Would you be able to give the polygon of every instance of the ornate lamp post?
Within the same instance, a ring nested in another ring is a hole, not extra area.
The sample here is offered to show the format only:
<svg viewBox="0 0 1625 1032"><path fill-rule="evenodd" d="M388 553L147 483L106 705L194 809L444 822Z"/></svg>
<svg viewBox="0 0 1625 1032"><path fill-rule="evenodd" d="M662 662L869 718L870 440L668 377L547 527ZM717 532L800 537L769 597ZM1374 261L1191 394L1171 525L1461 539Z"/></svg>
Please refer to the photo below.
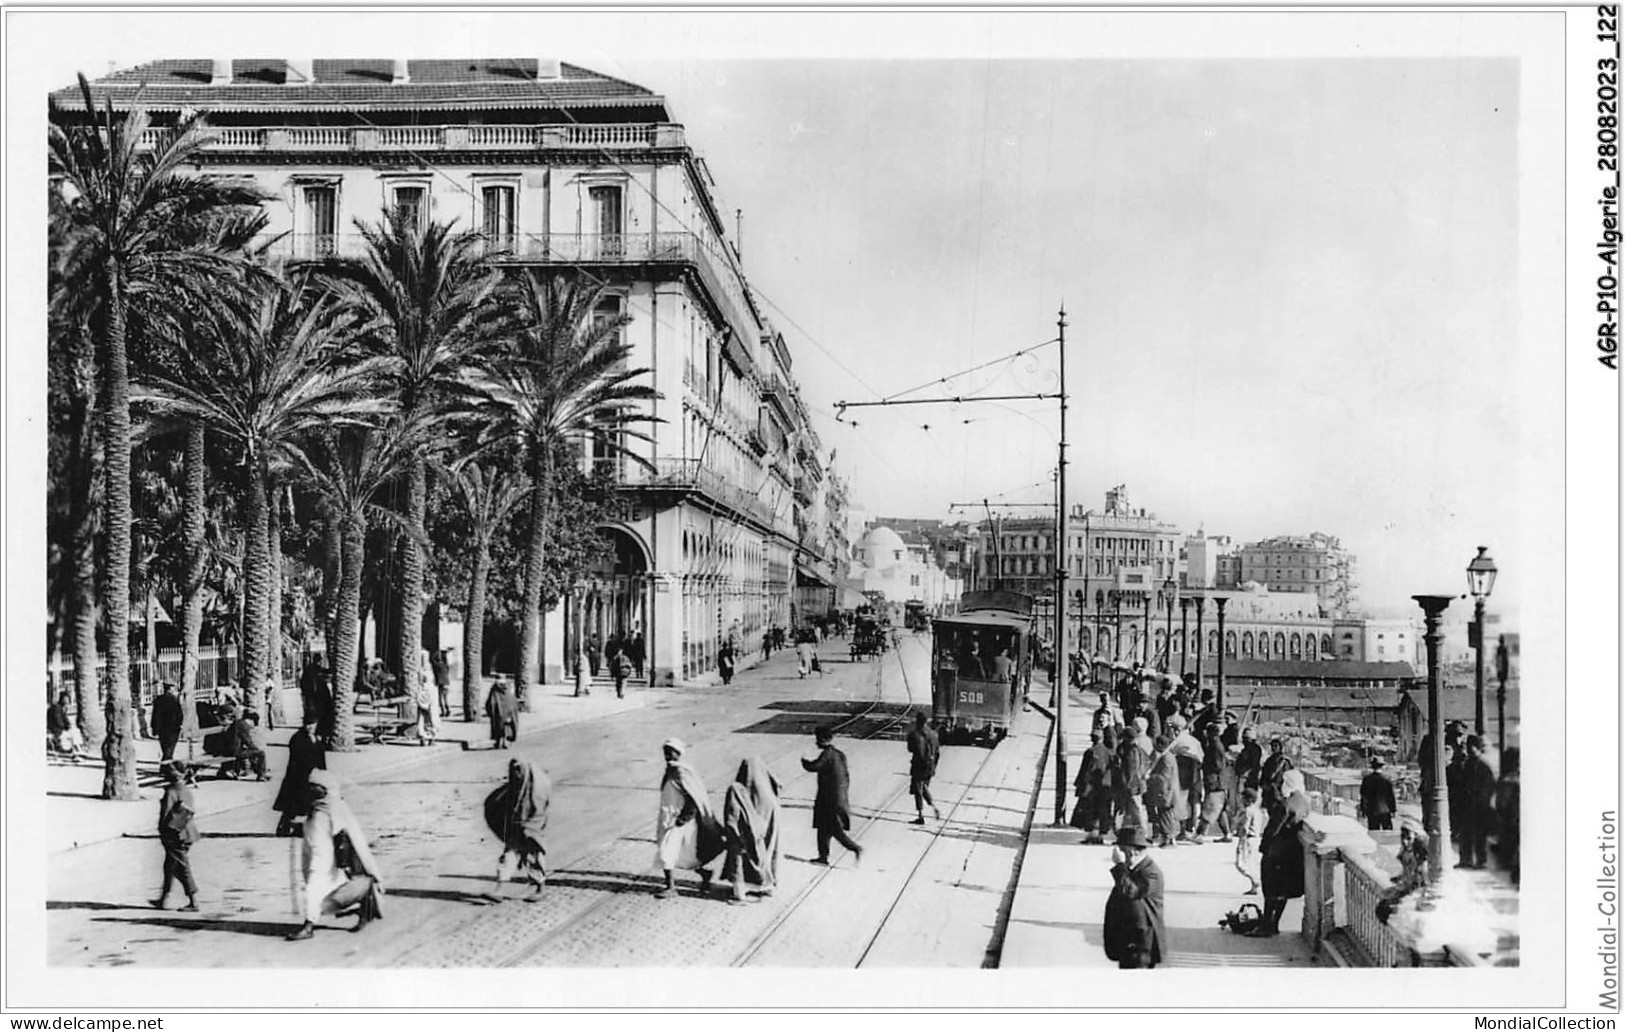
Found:
<svg viewBox="0 0 1625 1032"><path fill-rule="evenodd" d="M1426 646L1429 748L1420 759L1429 789L1423 796L1424 826L1428 834L1429 878L1432 885L1437 885L1445 869L1444 850L1450 838L1447 791L1444 773L1444 729L1441 708L1438 660L1443 637L1440 627L1442 613L1452 601L1451 596L1429 595L1416 595L1412 598L1423 608L1425 622L1424 642Z"/></svg>
<svg viewBox="0 0 1625 1032"><path fill-rule="evenodd" d="M1180 644L1181 659L1180 668L1181 682L1185 676L1188 656L1188 610L1191 599L1186 596L1179 599L1181 633Z"/></svg>
<svg viewBox="0 0 1625 1032"><path fill-rule="evenodd" d="M1199 691L1201 685L1202 659L1205 649L1205 641L1202 630L1206 599L1205 595L1198 594L1195 598L1197 614L1197 645L1195 666L1196 686Z"/></svg>
<svg viewBox="0 0 1625 1032"><path fill-rule="evenodd" d="M1224 615L1227 598L1223 596L1218 596L1214 599L1217 612L1217 629L1219 644L1218 650L1216 684L1216 707L1218 712L1222 713L1224 706L1224 683L1225 633Z"/></svg>
<svg viewBox="0 0 1625 1032"><path fill-rule="evenodd" d="M1467 573L1470 593L1475 602L1474 631L1472 638L1475 654L1475 731L1481 738L1485 735L1484 687L1485 676L1484 663L1485 604L1492 591L1498 569L1487 553L1487 546L1478 546L1478 555L1468 564Z"/></svg>
<svg viewBox="0 0 1625 1032"><path fill-rule="evenodd" d="M1166 649L1162 672L1167 673L1171 668L1173 638L1172 637L1173 615L1177 585L1173 579L1169 578L1164 583L1164 596L1166 600L1168 615L1167 620Z"/></svg>
<svg viewBox="0 0 1625 1032"><path fill-rule="evenodd" d="M1112 604L1114 620L1114 637L1112 658L1114 662L1120 661L1123 653L1122 642L1121 606L1122 594L1114 588L1110 593L1110 600Z"/></svg>

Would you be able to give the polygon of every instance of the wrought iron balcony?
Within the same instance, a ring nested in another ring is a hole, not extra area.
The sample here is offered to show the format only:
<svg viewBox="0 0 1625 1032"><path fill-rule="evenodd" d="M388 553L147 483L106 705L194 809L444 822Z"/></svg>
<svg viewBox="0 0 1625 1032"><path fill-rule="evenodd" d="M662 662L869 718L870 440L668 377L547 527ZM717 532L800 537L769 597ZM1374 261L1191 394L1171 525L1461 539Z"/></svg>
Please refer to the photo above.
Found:
<svg viewBox="0 0 1625 1032"><path fill-rule="evenodd" d="M698 459L659 458L650 467L628 462L621 471L621 483L628 488L696 493L723 504L746 516L770 526L774 521L773 509L754 493L725 479L718 471L703 466Z"/></svg>

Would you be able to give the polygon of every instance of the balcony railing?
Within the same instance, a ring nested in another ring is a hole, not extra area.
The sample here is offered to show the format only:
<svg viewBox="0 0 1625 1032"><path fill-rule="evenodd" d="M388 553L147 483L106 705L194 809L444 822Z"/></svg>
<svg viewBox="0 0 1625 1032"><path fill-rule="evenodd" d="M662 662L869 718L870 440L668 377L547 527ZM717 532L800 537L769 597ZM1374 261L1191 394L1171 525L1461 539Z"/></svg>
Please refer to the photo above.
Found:
<svg viewBox="0 0 1625 1032"><path fill-rule="evenodd" d="M754 493L725 479L719 472L703 466L698 459L656 458L652 469L628 462L622 470L622 483L629 487L658 488L693 491L705 495L765 524L772 525L774 511Z"/></svg>
<svg viewBox="0 0 1625 1032"><path fill-rule="evenodd" d="M1365 856L1351 851L1339 851L1343 872L1343 892L1345 915L1345 931L1371 966L1386 968L1408 965L1410 951L1397 934L1376 916L1376 908L1391 880Z"/></svg>
<svg viewBox="0 0 1625 1032"><path fill-rule="evenodd" d="M608 124L600 125L465 125L354 127L349 126L226 128L212 128L210 147L241 149L309 149L334 150L413 149L434 150L474 148L525 148L638 150L659 146L682 147L684 142L682 126L673 124ZM168 128L146 129L139 144L150 149Z"/></svg>

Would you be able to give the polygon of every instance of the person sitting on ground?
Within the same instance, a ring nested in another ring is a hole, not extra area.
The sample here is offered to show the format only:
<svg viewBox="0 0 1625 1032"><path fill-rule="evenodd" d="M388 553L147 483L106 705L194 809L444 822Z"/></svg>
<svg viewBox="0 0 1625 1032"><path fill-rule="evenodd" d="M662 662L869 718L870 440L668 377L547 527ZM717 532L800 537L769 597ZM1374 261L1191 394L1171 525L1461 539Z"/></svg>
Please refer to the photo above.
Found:
<svg viewBox="0 0 1625 1032"><path fill-rule="evenodd" d="M238 777L247 777L251 771L257 781L270 781L266 765L265 741L259 726L260 720L258 712L246 710L235 724L237 750L236 755Z"/></svg>
<svg viewBox="0 0 1625 1032"><path fill-rule="evenodd" d="M83 743L82 735L69 716L69 694L62 691L48 709L47 720L48 732L52 748L58 752L68 755L76 765L82 757Z"/></svg>

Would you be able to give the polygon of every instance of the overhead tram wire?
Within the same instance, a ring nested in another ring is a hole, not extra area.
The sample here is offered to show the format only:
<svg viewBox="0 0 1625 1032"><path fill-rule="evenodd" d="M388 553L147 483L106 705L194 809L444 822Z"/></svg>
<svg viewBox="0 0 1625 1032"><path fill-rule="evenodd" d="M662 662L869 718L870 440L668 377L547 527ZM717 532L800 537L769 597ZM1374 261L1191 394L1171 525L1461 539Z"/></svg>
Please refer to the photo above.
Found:
<svg viewBox="0 0 1625 1032"><path fill-rule="evenodd" d="M1051 338L1045 341L1030 345L1009 354L972 367L931 380L912 388L883 397L882 401L893 401L935 385L947 385L949 381L1026 355L1041 348L1057 343L1058 338Z"/></svg>

